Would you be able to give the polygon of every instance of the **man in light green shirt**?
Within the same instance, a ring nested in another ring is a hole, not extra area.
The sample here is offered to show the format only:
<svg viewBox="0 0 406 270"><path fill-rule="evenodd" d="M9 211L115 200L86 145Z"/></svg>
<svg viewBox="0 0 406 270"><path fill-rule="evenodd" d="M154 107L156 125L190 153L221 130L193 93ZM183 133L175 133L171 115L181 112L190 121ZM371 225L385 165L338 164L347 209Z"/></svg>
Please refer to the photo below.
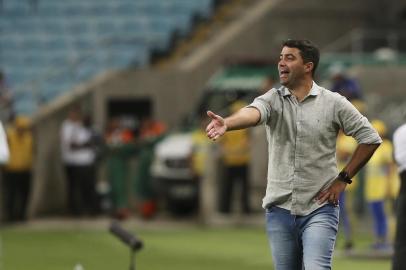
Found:
<svg viewBox="0 0 406 270"><path fill-rule="evenodd" d="M319 86L312 80L319 61L319 50L308 40L288 40L283 43L278 66L280 82L282 86L278 89L273 88L263 95L255 99L251 104L226 118L219 116L208 110L208 115L212 120L206 130L209 138L215 140L222 136L226 131L245 128L261 124L265 125L268 142L268 171L266 195L263 200L263 206L266 210L267 228L276 270L301 269L303 264L306 269L331 269L331 261L338 224L338 196L352 181L351 179L368 160L382 141L367 119L343 97ZM335 156L337 135L340 129L347 135L351 135L358 142L358 146L349 162L339 174Z"/></svg>

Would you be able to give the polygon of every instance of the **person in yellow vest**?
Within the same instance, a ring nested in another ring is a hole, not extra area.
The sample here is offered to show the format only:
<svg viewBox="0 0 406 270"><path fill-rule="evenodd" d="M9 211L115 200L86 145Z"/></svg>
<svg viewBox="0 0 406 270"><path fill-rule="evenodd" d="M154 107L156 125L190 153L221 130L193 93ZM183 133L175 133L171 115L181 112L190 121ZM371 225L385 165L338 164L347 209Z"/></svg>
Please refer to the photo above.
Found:
<svg viewBox="0 0 406 270"><path fill-rule="evenodd" d="M4 177L6 192L5 204L6 218L9 221L22 221L26 219L26 211L31 185L31 173L33 162L33 139L30 120L26 117L22 116L17 116L11 126L6 131L10 154L9 159L4 168Z"/></svg>
<svg viewBox="0 0 406 270"><path fill-rule="evenodd" d="M374 120L370 122L384 140L381 146L376 152L366 167L366 176L365 197L369 205L373 219L374 225L375 242L372 246L372 248L380 250L389 248L387 236L388 236L388 228L387 215L385 212L385 199L389 198L391 176L394 172L394 166L392 154L393 152L393 147L391 142L385 137L387 132L386 125L380 120Z"/></svg>
<svg viewBox="0 0 406 270"><path fill-rule="evenodd" d="M240 191L240 199L242 212L246 214L250 214L249 194L250 190L249 185L249 162L250 158L249 143L249 138L248 131L244 129L245 130L238 130L227 133L221 138L220 142L222 153L222 160L225 168L224 177L220 186L220 212L227 214L231 212L231 208L233 196L232 197L236 185L239 185ZM241 108L245 107L245 103L241 101L235 101L230 107L231 113L237 112Z"/></svg>
<svg viewBox="0 0 406 270"><path fill-rule="evenodd" d="M200 180L202 179L206 169L205 166L206 160L208 153L208 149L211 142L206 136L205 127L207 124L207 120L205 116L200 116L199 122L199 126L191 132L193 144L192 165L193 172L196 178Z"/></svg>

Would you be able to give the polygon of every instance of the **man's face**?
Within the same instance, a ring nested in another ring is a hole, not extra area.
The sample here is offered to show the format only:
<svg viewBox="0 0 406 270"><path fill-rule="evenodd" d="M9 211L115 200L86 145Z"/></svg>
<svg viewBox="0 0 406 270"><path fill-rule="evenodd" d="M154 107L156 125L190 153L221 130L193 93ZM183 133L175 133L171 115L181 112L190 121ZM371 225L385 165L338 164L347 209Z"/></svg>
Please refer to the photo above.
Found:
<svg viewBox="0 0 406 270"><path fill-rule="evenodd" d="M280 59L278 65L279 76L281 84L291 89L299 83L307 72L311 72L312 63L304 63L299 49L287 47L283 47L280 55Z"/></svg>

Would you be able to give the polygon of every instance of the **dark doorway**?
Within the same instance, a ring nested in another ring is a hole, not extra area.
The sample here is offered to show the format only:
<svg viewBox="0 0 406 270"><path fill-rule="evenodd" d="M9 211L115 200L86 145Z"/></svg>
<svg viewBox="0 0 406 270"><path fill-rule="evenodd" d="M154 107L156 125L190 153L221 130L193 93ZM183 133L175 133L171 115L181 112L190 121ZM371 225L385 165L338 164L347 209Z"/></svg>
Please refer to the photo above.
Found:
<svg viewBox="0 0 406 270"><path fill-rule="evenodd" d="M108 100L107 109L108 107L107 114L108 112L107 119L118 118L127 123L128 126L136 132L138 132L139 122L144 118L151 115L153 110L152 106L152 102L150 98L113 98Z"/></svg>

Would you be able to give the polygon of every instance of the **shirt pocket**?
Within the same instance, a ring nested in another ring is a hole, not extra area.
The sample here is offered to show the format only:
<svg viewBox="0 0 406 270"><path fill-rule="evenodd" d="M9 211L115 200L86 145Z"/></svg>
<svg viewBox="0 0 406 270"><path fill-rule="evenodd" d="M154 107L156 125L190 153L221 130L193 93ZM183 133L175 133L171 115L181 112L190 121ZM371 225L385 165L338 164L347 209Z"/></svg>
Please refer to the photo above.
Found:
<svg viewBox="0 0 406 270"><path fill-rule="evenodd" d="M329 112L328 108L315 108L309 115L303 118L301 122L301 131L303 135L303 140L311 145L308 145L317 149L321 146L330 147L335 147L335 139L337 135L337 130L336 130L332 120L333 119Z"/></svg>

